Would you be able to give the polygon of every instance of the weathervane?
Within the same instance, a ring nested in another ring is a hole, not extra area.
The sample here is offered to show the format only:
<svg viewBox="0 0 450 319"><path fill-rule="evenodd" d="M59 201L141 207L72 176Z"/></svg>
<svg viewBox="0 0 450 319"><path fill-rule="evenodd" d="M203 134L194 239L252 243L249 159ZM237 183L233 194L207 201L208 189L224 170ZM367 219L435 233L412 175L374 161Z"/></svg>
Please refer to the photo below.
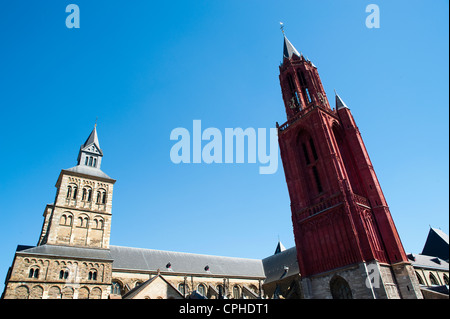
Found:
<svg viewBox="0 0 450 319"><path fill-rule="evenodd" d="M280 22L280 28L283 34L284 36L285 34L284 29L284 25L283 22Z"/></svg>

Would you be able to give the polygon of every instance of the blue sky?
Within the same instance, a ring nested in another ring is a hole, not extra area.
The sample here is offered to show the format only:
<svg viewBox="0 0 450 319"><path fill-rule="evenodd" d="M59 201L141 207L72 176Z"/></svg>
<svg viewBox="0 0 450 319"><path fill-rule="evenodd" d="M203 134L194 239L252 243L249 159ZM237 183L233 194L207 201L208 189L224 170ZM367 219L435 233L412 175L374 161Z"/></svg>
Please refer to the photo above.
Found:
<svg viewBox="0 0 450 319"><path fill-rule="evenodd" d="M449 84L448 1L353 1L349 0L297 1L115 1L19 1L1 2L0 9L0 140L2 146L0 160L0 279L2 286L17 244L35 245L40 233L45 205L54 201L56 180L61 169L75 166L79 148L91 131L97 118L100 145L104 153L102 170L117 180L114 191L111 244L136 247L262 259L274 252L278 236L287 248L294 245L288 192L280 159L278 171L272 175L259 175L259 164L173 164L170 160L170 131L179 126L192 131L193 120L201 119L203 128L269 128L286 121L278 77L278 66L282 58L282 37L278 22L284 21L287 36L297 49L315 63L330 101L334 105L333 88L337 91L352 111L363 137L404 246L408 252L420 253L431 224L449 234L449 190ZM80 29L67 29L65 6L75 2L80 8ZM367 29L365 7L372 2L380 7L380 29Z"/></svg>

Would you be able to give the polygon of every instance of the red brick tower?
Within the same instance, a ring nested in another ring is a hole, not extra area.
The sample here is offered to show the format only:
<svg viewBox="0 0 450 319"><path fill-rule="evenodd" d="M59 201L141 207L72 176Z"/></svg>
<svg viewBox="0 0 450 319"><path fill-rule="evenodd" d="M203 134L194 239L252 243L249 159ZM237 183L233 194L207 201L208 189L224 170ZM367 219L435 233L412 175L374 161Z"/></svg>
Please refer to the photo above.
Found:
<svg viewBox="0 0 450 319"><path fill-rule="evenodd" d="M331 108L315 65L296 50L285 36L283 62L280 66L280 83L288 121L281 126L277 124L280 150L291 202L292 220L304 293L307 298L421 298L420 288L413 269L407 258L384 196L360 133L349 109L336 93L336 109Z"/></svg>

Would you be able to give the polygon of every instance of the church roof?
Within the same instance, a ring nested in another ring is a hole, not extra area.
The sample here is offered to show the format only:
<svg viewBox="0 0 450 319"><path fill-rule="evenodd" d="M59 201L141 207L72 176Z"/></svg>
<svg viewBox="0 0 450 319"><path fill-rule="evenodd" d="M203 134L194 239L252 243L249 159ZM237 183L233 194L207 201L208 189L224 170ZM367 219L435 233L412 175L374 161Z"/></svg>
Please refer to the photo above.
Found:
<svg viewBox="0 0 450 319"><path fill-rule="evenodd" d="M441 258L445 260L449 260L449 236L439 229L435 228L430 228L428 236L422 252L422 254L427 255L436 256Z"/></svg>
<svg viewBox="0 0 450 319"><path fill-rule="evenodd" d="M157 271L158 269L163 273L205 274L211 276L215 275L220 276L247 277L258 278L265 278L262 260L241 258L207 255L188 253L157 250L116 246L110 246L111 255L114 260L113 265L113 270L128 270ZM170 268L166 266L170 263Z"/></svg>
<svg viewBox="0 0 450 319"><path fill-rule="evenodd" d="M16 251L17 252L23 254L35 255L40 256L52 256L74 258L96 260L107 260L111 261L112 257L109 250L105 249L101 249L78 247L66 246L50 245L46 244L44 245L36 246L32 246L18 245Z"/></svg>
<svg viewBox="0 0 450 319"><path fill-rule="evenodd" d="M102 177L101 178L113 180L113 179L103 172L101 169L83 165L78 165L76 166L68 169L62 170L65 171L72 172L80 174L98 177Z"/></svg>
<svg viewBox="0 0 450 319"><path fill-rule="evenodd" d="M408 259L413 266L413 267L422 268L435 269L439 269L449 271L449 263L446 261L438 257L425 255L421 254L407 254Z"/></svg>
<svg viewBox="0 0 450 319"><path fill-rule="evenodd" d="M265 284L285 278L290 276L299 274L299 268L297 260L297 255L296 248L295 246L281 252L265 258L262 261L266 278Z"/></svg>

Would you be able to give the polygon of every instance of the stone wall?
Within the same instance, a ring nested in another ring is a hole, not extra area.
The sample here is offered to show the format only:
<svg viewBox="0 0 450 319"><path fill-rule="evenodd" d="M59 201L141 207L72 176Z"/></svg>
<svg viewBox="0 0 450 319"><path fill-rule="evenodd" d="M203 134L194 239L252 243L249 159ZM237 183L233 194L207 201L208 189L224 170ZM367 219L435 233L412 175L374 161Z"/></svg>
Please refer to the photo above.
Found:
<svg viewBox="0 0 450 319"><path fill-rule="evenodd" d="M16 254L5 289L4 299L81 299L85 298L94 299L107 299L111 288L111 262L91 262L62 258L41 258L37 257L23 256Z"/></svg>
<svg viewBox="0 0 450 319"><path fill-rule="evenodd" d="M40 244L45 243L59 245L64 245L79 246L97 248L109 248L111 221L111 215L113 188L113 182L107 182L85 177L73 176L63 172L58 180L55 204L44 212L44 224L41 235Z"/></svg>
<svg viewBox="0 0 450 319"><path fill-rule="evenodd" d="M205 288L208 298L217 297L214 291L211 292L209 288L211 286L218 292L218 286L220 285L225 286L226 295L230 298L234 298L233 289L236 285L237 295L240 299L243 295L247 298L253 297L251 295L245 292L244 285L252 291L258 296L260 292L260 284L259 279L250 279L226 277L200 276L194 274L190 275L163 273L162 276L174 287L180 290L180 284L186 284L187 292L190 293L199 289L200 284ZM122 289L122 295L138 285L155 276L158 272L142 272L120 271L113 271L112 280L114 282L118 282Z"/></svg>

